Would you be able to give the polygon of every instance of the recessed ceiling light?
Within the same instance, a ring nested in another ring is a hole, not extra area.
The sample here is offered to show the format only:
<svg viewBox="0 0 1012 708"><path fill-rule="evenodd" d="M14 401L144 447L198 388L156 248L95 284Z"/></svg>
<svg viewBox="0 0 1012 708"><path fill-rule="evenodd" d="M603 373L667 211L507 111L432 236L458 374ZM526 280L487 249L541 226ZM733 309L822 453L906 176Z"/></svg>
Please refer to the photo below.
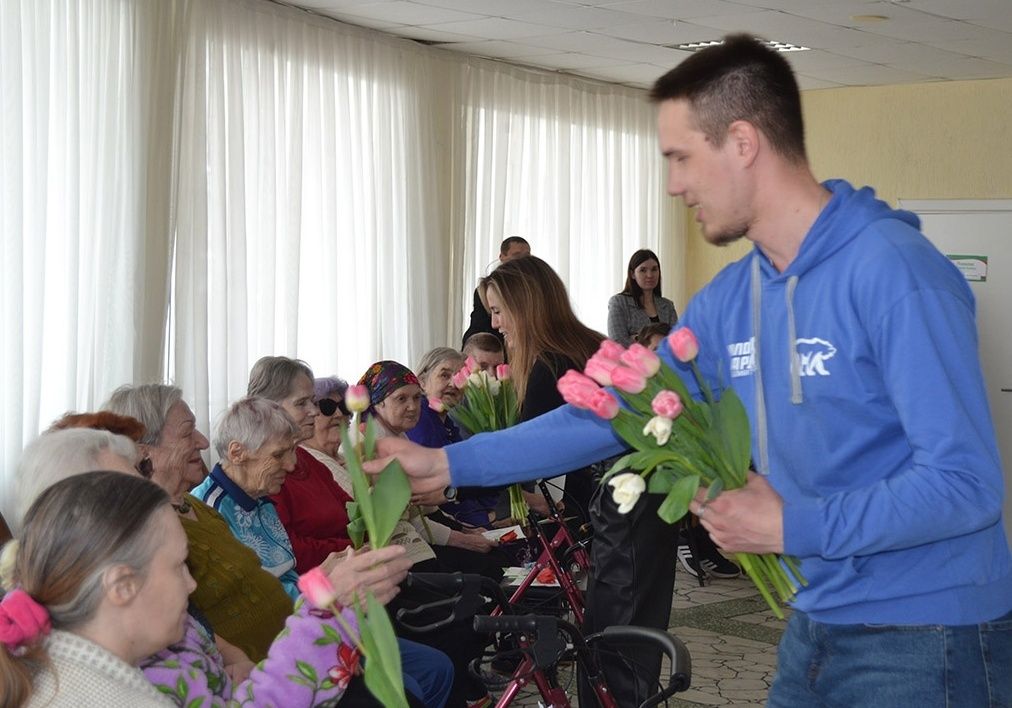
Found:
<svg viewBox="0 0 1012 708"><path fill-rule="evenodd" d="M766 40L761 38L755 38L760 42L779 52L810 51L809 47L794 44L787 42ZM708 47L723 44L723 40L708 40L710 41L690 42L673 45L667 45L671 48L686 51L695 52Z"/></svg>

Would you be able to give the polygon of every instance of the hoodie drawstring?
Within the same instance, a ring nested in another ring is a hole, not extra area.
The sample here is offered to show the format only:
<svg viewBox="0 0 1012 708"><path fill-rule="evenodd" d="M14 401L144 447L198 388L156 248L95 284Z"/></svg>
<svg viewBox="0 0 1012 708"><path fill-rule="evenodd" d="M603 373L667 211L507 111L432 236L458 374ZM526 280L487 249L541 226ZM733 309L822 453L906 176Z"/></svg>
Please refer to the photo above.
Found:
<svg viewBox="0 0 1012 708"><path fill-rule="evenodd" d="M786 289L786 304L788 320L788 349L790 360L789 364L791 377L791 402L796 405L801 404L803 400L800 371L800 358L797 352L796 345L797 341L795 321L795 314L793 304L794 294L799 278L795 275L789 277Z"/></svg>
<svg viewBox="0 0 1012 708"><path fill-rule="evenodd" d="M757 444L759 458L757 462L758 472L763 475L769 475L768 426L761 363L761 316L762 294L761 265L758 255L753 255L751 267L751 292L754 364L755 368L755 389ZM803 402L800 369L800 358L797 353L796 346L797 339L793 298L799 278L795 275L788 278L785 294L788 320L788 339L789 365L791 377L791 402L796 405Z"/></svg>
<svg viewBox="0 0 1012 708"><path fill-rule="evenodd" d="M760 354L761 324L761 310L762 288L759 255L754 255L752 261L751 276L751 291L753 342L753 350L755 373L756 423L758 437L757 444L759 456L757 463L758 473L764 476L769 475L769 463L767 422Z"/></svg>

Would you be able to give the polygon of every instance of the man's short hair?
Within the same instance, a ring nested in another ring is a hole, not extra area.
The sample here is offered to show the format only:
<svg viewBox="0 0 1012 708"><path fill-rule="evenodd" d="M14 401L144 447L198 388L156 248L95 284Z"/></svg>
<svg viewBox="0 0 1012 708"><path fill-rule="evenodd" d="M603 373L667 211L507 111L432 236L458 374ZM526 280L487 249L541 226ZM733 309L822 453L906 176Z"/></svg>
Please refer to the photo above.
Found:
<svg viewBox="0 0 1012 708"><path fill-rule="evenodd" d="M493 334L486 332L480 332L472 335L467 339L462 350L465 355L469 355L475 351L482 351L492 353L500 353L504 352L503 344L501 340Z"/></svg>
<svg viewBox="0 0 1012 708"><path fill-rule="evenodd" d="M518 244L526 245L530 249L530 245L527 240L519 236L511 236L502 241L500 248L500 256L505 256L513 245Z"/></svg>
<svg viewBox="0 0 1012 708"><path fill-rule="evenodd" d="M782 55L756 38L741 33L725 37L722 44L709 47L694 54L657 80L650 93L650 99L656 103L674 99L686 99L690 104L696 125L715 147L720 147L726 138L731 123L740 119L751 123L764 134L776 152L792 162L805 162L804 130L799 89L790 65Z"/></svg>

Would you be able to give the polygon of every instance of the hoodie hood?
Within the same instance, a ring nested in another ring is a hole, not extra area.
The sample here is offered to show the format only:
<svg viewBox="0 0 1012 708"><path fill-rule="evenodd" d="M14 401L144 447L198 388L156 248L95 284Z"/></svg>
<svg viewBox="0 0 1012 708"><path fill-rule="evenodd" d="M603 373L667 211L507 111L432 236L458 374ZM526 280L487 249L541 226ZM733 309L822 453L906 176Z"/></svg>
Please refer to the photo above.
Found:
<svg viewBox="0 0 1012 708"><path fill-rule="evenodd" d="M756 409L759 458L756 462L760 473L769 474L768 426L761 357L761 325L763 282L785 281L784 295L787 318L787 345L789 353L790 385L790 403L798 405L804 402L801 379L801 358L797 351L797 337L794 296L799 280L812 269L849 244L872 223L884 219L895 219L919 230L920 219L912 212L892 209L889 205L875 197L874 189L867 187L856 189L844 180L828 180L822 185L831 192L831 198L819 215L803 241L796 257L783 272L778 272L757 245L751 261L751 302L753 331L755 344L755 363Z"/></svg>
<svg viewBox="0 0 1012 708"><path fill-rule="evenodd" d="M756 254L760 260L764 277L772 280L794 276L800 277L844 247L873 222L883 219L897 219L919 230L921 220L912 212L893 209L885 202L877 198L872 187L855 188L844 180L829 180L822 183L824 187L831 192L831 198L821 212L803 241L796 257L782 273L777 271L756 245Z"/></svg>

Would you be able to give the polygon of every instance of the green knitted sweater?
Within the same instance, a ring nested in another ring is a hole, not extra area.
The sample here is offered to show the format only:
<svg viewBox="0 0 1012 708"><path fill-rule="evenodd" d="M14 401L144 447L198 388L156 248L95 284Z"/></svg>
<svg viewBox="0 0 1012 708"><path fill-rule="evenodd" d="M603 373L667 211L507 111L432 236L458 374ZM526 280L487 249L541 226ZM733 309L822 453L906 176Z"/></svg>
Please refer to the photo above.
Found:
<svg viewBox="0 0 1012 708"><path fill-rule="evenodd" d="M235 538L225 520L213 509L191 495L185 495L198 519L180 518L189 541L188 567L198 586L191 596L192 603L207 617L215 632L244 651L254 663L266 657L270 645L293 610L293 604L278 579L262 568L257 554Z"/></svg>

